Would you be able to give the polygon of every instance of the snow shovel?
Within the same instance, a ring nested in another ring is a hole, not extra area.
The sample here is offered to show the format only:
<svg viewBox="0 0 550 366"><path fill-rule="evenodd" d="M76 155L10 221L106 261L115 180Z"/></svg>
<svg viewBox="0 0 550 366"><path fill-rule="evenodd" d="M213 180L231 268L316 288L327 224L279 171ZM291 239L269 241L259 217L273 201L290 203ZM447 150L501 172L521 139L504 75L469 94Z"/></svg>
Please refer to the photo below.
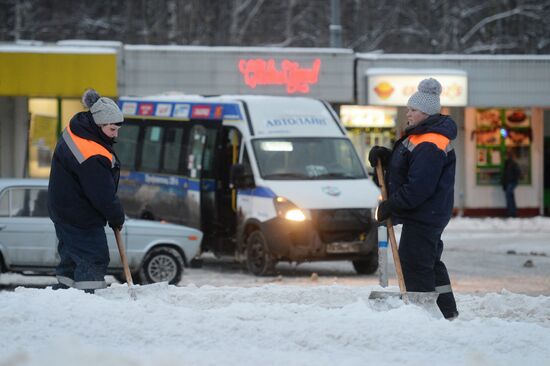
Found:
<svg viewBox="0 0 550 366"><path fill-rule="evenodd" d="M384 300L393 297L400 297L405 304L413 303L417 305L421 305L427 309L433 311L439 294L436 292L407 292L404 281L402 269L398 251L397 243L394 230L391 219L391 217L386 220L389 240L391 245L391 250L395 266L400 293L389 291L372 291L369 296L369 299L376 300ZM387 192L381 163L379 159L376 170L378 180L381 186L382 199L387 200Z"/></svg>
<svg viewBox="0 0 550 366"><path fill-rule="evenodd" d="M130 296L133 300L137 300L137 297L133 287L133 281L132 277L127 260L121 234L119 229L113 229L115 236L116 241L122 264L123 264L124 272L127 284L128 284Z"/></svg>

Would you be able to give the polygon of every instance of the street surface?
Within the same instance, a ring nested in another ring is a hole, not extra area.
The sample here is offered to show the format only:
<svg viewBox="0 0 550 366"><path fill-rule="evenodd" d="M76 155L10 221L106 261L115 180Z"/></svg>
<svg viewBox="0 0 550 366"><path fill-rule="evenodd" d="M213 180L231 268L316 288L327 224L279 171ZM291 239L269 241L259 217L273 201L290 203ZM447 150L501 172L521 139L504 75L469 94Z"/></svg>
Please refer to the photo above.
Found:
<svg viewBox="0 0 550 366"><path fill-rule="evenodd" d="M550 295L550 233L547 219L537 219L506 222L505 220L490 219L486 221L453 221L444 234L443 240L445 244L443 259L447 266L450 274L454 291L461 293L480 294L507 290L518 294L539 295ZM218 259L208 253L204 255L203 268L186 268L180 286L192 285L199 286L225 286L248 287L270 284L309 286L337 284L351 286L377 285L379 281L377 275L357 275L349 261L304 263L299 265L284 263L278 263L276 276L258 277L248 274L242 265L235 263L230 259ZM54 277L23 276L14 274L1 274L0 279L0 288L10 290L20 285L35 287L44 287L56 282ZM397 286L394 267L389 253L389 270L390 286ZM396 226L396 233L399 239L400 227ZM114 278L107 276L108 282L115 282Z"/></svg>

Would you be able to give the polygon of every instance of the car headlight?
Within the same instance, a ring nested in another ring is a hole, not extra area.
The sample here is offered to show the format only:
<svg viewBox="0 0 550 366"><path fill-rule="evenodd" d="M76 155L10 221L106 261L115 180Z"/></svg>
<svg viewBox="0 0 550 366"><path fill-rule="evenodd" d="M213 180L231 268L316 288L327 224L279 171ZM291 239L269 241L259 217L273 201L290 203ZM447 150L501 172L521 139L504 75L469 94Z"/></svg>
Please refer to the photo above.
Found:
<svg viewBox="0 0 550 366"><path fill-rule="evenodd" d="M287 220L292 221L301 222L306 220L306 214L294 204L290 201L283 197L275 197L274 202L277 213L278 216Z"/></svg>

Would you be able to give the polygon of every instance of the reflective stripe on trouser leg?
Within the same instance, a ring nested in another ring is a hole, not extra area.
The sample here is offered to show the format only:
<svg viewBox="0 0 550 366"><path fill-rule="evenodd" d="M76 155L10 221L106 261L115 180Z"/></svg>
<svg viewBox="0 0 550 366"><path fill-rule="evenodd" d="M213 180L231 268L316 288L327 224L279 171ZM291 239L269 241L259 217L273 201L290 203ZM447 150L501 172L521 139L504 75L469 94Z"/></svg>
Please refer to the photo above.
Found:
<svg viewBox="0 0 550 366"><path fill-rule="evenodd" d="M448 293L452 293L452 288L450 284L448 285L439 286L435 287L435 291L439 293L440 294Z"/></svg>
<svg viewBox="0 0 550 366"><path fill-rule="evenodd" d="M78 289L84 290L93 289L100 289L108 287L106 283L103 279L103 281L82 281L74 282L74 287Z"/></svg>
<svg viewBox="0 0 550 366"><path fill-rule="evenodd" d="M65 285L69 287L74 287L74 281L71 279L67 277L59 275L56 276L56 277L59 283Z"/></svg>
<svg viewBox="0 0 550 366"><path fill-rule="evenodd" d="M455 300L447 269L444 263L440 259L435 265L435 273L436 285L435 290L440 294L437 300L437 304L441 311L445 317L451 317L457 311L456 300ZM439 253L441 253L443 248L443 244L441 241L439 244Z"/></svg>

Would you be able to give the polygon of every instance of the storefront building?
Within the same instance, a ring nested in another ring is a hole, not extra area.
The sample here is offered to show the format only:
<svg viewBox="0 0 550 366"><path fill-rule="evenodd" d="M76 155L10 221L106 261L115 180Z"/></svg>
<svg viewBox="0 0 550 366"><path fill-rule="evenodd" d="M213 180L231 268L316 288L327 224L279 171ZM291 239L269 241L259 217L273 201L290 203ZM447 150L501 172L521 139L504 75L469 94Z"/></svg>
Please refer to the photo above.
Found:
<svg viewBox="0 0 550 366"><path fill-rule="evenodd" d="M443 85L442 103L444 113L449 113L458 124L459 132L455 145L458 159L455 192L455 209L459 215L503 215L505 204L500 178L506 154L513 152L518 156L523 175L515 194L520 215L539 215L550 205L550 169L544 165L550 163L550 56L499 56L354 54L351 50L339 49L122 45L118 42L62 41L54 45L21 46L17 45L0 46L0 177L48 177L52 151L58 136L73 114L82 109L80 98L85 88L94 87L104 96L152 95L172 92L207 95L230 94L260 94L319 98L331 103L339 114L364 163L373 145L390 146L403 133L407 100L424 77L436 77Z"/></svg>
<svg viewBox="0 0 550 366"><path fill-rule="evenodd" d="M102 96L152 95L172 92L207 95L230 94L259 94L315 97L332 103L354 103L353 51L343 49L210 47L123 45L118 42L68 40L49 45L0 45L0 177L48 177L53 150L58 137L74 114L82 109L80 98L85 89L93 86Z"/></svg>
<svg viewBox="0 0 550 366"><path fill-rule="evenodd" d="M506 156L513 153L517 156L522 173L520 183L515 192L520 216L531 216L541 214L545 211L545 187L548 196L548 180L545 181L544 152L548 153L548 142L550 119L550 56L498 56L357 54L356 73L357 105L372 108L390 108L391 114L397 116L395 132L398 138L404 127L406 102L420 80L426 77L435 77L442 82L443 89L441 100L444 113L449 113L458 124L459 132L455 145L458 160L455 190L455 207L458 213L468 216L504 215L505 199L500 180ZM372 138L356 142L367 154Z"/></svg>
<svg viewBox="0 0 550 366"><path fill-rule="evenodd" d="M169 92L208 95L231 94L258 94L282 96L306 96L320 99L333 103L349 103L354 101L354 84L353 71L354 55L351 50L339 49L233 47L149 46L128 45L124 47L124 68L119 80L120 95L151 95Z"/></svg>
<svg viewBox="0 0 550 366"><path fill-rule="evenodd" d="M0 47L0 177L29 177L44 178L49 176L51 157L59 134L74 114L82 109L80 98L85 88L94 87L105 96L117 96L117 51L112 48L89 47L83 48L55 46L31 46L11 45Z"/></svg>

